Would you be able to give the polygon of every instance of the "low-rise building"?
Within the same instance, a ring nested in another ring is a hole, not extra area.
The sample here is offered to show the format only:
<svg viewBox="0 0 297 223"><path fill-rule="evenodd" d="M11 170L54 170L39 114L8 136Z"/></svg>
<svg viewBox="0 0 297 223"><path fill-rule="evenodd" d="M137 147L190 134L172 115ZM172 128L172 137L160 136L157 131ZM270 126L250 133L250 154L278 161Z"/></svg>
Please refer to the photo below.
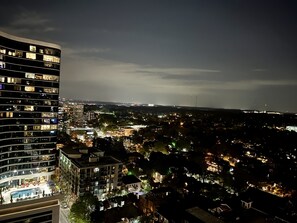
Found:
<svg viewBox="0 0 297 223"><path fill-rule="evenodd" d="M109 192L113 190L120 189L121 185L122 173L122 162L110 156L104 156L104 152L100 150L92 148L86 149L75 149L63 148L60 150L59 163L60 171L62 180L67 182L71 191L77 196L82 195L86 192L91 192L91 193L100 197L103 194Z"/></svg>
<svg viewBox="0 0 297 223"><path fill-rule="evenodd" d="M124 176L122 180L123 184L123 185L128 192L139 192L141 189L141 180L139 180L136 176L132 175L126 175L128 176Z"/></svg>

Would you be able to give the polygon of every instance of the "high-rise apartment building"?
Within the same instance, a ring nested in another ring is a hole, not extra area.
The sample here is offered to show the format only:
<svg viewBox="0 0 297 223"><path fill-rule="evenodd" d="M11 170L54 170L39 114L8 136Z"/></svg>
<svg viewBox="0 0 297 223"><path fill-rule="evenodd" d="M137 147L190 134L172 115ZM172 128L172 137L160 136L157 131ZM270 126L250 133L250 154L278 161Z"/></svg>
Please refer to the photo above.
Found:
<svg viewBox="0 0 297 223"><path fill-rule="evenodd" d="M64 182L66 182L71 192L78 196L82 195L87 192L89 192L95 195L100 197L105 194L114 190L120 189L122 181L122 162L110 156L104 156L104 152L94 148L85 149L87 148L75 149L67 148L63 148L60 150L60 154L59 167L61 172L61 176Z"/></svg>
<svg viewBox="0 0 297 223"><path fill-rule="evenodd" d="M0 31L0 187L13 187L25 184L29 182L40 182L48 180L55 170L56 161L55 156L56 143L57 137L59 81L60 71L60 61L61 53L60 46L55 44L23 38L7 34Z"/></svg>

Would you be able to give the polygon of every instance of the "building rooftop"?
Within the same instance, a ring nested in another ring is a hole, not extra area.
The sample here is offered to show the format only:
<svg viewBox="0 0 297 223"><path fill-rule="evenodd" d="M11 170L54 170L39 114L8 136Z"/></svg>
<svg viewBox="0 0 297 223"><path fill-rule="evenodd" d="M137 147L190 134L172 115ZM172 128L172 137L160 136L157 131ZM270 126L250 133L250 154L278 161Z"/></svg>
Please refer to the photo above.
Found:
<svg viewBox="0 0 297 223"><path fill-rule="evenodd" d="M46 42L38 40L29 39L29 38L20 37L13 35L0 31L0 36L2 36L6 38L10 38L9 39L17 41L26 43L39 45L44 46L50 47L52 48L61 49L61 46L57 44Z"/></svg>
<svg viewBox="0 0 297 223"><path fill-rule="evenodd" d="M267 192L265 192L255 188L249 188L246 192L240 195L241 200L248 202L252 202L252 207L253 207L261 211L266 213L271 216L277 216L280 218L287 220L291 220L292 217L288 207L289 207L290 202L288 198L282 198ZM296 220L296 218L293 219Z"/></svg>
<svg viewBox="0 0 297 223"><path fill-rule="evenodd" d="M70 159L77 167L82 168L95 167L108 165L117 164L121 164L122 162L110 156L103 156L104 153L101 150L93 148L81 149L66 148L62 148L61 150L64 155Z"/></svg>
<svg viewBox="0 0 297 223"><path fill-rule="evenodd" d="M142 181L140 180L135 176L133 175L127 175L128 176L124 176L122 179L122 181L125 185L129 184L138 183Z"/></svg>

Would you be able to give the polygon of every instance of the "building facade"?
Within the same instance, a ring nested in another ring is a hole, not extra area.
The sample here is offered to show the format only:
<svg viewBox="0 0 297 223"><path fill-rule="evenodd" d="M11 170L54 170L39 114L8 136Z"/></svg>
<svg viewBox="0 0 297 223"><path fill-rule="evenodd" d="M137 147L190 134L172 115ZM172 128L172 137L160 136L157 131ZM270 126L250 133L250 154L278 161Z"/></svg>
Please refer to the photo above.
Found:
<svg viewBox="0 0 297 223"><path fill-rule="evenodd" d="M59 196L50 196L52 197L47 197L36 200L25 201L16 203L13 203L1 206L0 213L0 222L3 223L17 223L15 222L24 223L30 222L47 223L59 223L60 209L59 199L62 197Z"/></svg>
<svg viewBox="0 0 297 223"><path fill-rule="evenodd" d="M89 192L95 195L100 197L104 194L117 189L120 189L122 181L122 162L110 156L104 156L104 153L102 151L95 149L67 149L63 148L60 150L59 167L61 175L63 181L67 183L71 192L78 196L82 195L87 192Z"/></svg>
<svg viewBox="0 0 297 223"><path fill-rule="evenodd" d="M61 47L55 44L23 38L7 34L0 31L0 187L12 187L34 181L40 182L48 180L55 171L56 162L55 157L56 141L58 118L57 120L59 88Z"/></svg>

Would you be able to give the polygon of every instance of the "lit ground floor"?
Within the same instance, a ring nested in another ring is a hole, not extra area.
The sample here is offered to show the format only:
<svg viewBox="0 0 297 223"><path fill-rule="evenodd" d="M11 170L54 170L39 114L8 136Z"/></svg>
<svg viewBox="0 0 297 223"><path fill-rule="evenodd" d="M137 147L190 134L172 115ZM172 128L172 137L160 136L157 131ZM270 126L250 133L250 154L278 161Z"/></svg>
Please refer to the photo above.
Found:
<svg viewBox="0 0 297 223"><path fill-rule="evenodd" d="M38 198L49 196L52 196L55 191L56 193L55 186L50 179L50 176L42 176L40 177L35 177L28 179L18 179L7 182L7 184L2 185L0 192L0 202L3 204L11 203Z"/></svg>

